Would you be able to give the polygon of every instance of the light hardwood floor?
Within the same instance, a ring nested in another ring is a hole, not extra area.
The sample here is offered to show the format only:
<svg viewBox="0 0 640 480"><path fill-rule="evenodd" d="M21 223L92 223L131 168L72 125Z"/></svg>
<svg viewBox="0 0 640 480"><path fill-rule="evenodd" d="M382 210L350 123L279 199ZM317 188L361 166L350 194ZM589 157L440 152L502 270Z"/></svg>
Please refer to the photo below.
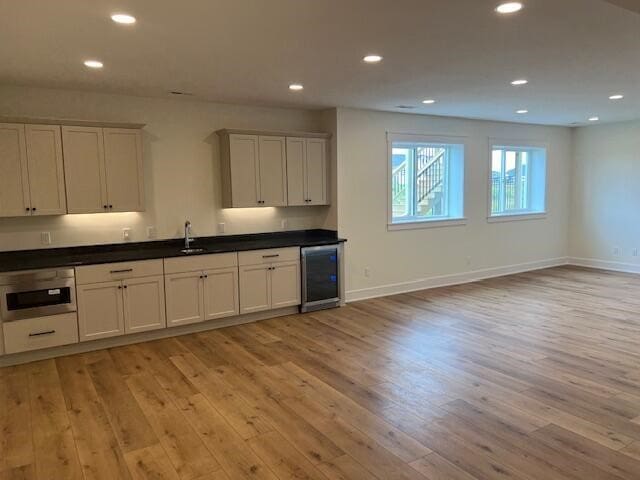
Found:
<svg viewBox="0 0 640 480"><path fill-rule="evenodd" d="M222 480L246 479L410 479L453 480L640 479L640 277L563 267L469 284L354 303L341 309L269 320L263 322L41 362L0 370L0 479L179 479Z"/></svg>

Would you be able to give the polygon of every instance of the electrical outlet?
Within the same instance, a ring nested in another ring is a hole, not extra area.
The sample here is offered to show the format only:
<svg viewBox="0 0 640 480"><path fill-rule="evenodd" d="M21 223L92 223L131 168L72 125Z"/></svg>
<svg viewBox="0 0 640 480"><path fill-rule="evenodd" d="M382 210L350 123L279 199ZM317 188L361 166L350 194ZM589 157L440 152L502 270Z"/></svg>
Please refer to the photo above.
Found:
<svg viewBox="0 0 640 480"><path fill-rule="evenodd" d="M371 273L369 266L368 268L367 266L364 270L364 276L366 277L370 277Z"/></svg>
<svg viewBox="0 0 640 480"><path fill-rule="evenodd" d="M632 251L632 256L634 257L638 257L638 248L634 248Z"/></svg>
<svg viewBox="0 0 640 480"><path fill-rule="evenodd" d="M614 246L613 249L613 255L615 256L619 256L621 253L620 247L616 246Z"/></svg>
<svg viewBox="0 0 640 480"><path fill-rule="evenodd" d="M472 264L472 260L471 256L467 256L466 259L466 265L469 266Z"/></svg>
<svg viewBox="0 0 640 480"><path fill-rule="evenodd" d="M221 233L225 233L225 223L218 223L218 233L223 234Z"/></svg>
<svg viewBox="0 0 640 480"><path fill-rule="evenodd" d="M132 236L131 232L131 228L123 228L122 231L122 239L125 241L130 241Z"/></svg>
<svg viewBox="0 0 640 480"><path fill-rule="evenodd" d="M281 222L281 226L282 230L287 230L288 226L288 220L286 219L282 219Z"/></svg>
<svg viewBox="0 0 640 480"><path fill-rule="evenodd" d="M148 239L155 239L157 236L157 231L155 226L148 226L146 230Z"/></svg>
<svg viewBox="0 0 640 480"><path fill-rule="evenodd" d="M41 243L44 245L51 245L51 236L50 232L41 232Z"/></svg>

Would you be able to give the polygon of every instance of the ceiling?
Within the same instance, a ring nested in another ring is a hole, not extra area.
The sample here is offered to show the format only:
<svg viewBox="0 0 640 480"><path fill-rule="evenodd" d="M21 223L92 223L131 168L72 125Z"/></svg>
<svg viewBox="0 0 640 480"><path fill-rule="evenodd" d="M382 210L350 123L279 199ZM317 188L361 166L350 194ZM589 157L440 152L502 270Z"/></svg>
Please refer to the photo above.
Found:
<svg viewBox="0 0 640 480"><path fill-rule="evenodd" d="M203 100L306 108L349 107L557 125L581 124L595 114L606 123L640 118L640 15L622 7L637 3L633 0L522 0L526 7L519 13L501 17L494 12L497 0L150 0L4 0L0 22L0 83L168 97L171 90L186 91ZM117 11L135 15L139 21L133 26L116 25L109 16ZM363 64L363 55L376 52L385 57L379 65ZM104 62L103 70L87 70L82 61L94 57ZM302 92L289 92L288 85L293 82L305 84ZM525 77L530 84L513 88L509 81ZM625 99L614 102L607 98L613 93L624 93ZM420 103L427 97L438 101L429 107ZM413 110L399 110L398 105L415 106ZM516 109L530 110L526 115L515 114Z"/></svg>

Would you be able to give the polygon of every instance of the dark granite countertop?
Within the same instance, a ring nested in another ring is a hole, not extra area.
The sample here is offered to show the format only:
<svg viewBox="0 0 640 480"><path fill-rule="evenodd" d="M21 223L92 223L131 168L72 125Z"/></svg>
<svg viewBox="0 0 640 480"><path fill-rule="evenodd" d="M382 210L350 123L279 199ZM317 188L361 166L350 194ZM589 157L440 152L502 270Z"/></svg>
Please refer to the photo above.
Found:
<svg viewBox="0 0 640 480"><path fill-rule="evenodd" d="M318 229L314 230L207 237L196 238L191 248L205 248L204 252L187 255L180 252L184 245L184 239L177 239L130 243L43 249L0 252L0 272L41 269L129 261L200 255L240 251L298 246L303 247L327 245L347 241L338 237L335 231Z"/></svg>

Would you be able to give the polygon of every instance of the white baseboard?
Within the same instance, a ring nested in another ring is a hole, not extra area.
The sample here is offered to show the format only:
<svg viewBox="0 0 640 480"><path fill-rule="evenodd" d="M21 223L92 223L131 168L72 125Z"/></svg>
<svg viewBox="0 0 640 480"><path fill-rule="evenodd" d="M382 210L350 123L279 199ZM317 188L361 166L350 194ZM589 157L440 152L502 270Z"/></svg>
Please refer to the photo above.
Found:
<svg viewBox="0 0 640 480"><path fill-rule="evenodd" d="M569 264L568 257L559 257L550 259L478 270L454 274L432 277L399 283L348 291L346 295L347 302L350 302L391 295L467 283L473 282L486 279Z"/></svg>
<svg viewBox="0 0 640 480"><path fill-rule="evenodd" d="M628 273L640 273L640 264L603 260L591 258L569 257L568 262L569 264L577 266L607 270Z"/></svg>

